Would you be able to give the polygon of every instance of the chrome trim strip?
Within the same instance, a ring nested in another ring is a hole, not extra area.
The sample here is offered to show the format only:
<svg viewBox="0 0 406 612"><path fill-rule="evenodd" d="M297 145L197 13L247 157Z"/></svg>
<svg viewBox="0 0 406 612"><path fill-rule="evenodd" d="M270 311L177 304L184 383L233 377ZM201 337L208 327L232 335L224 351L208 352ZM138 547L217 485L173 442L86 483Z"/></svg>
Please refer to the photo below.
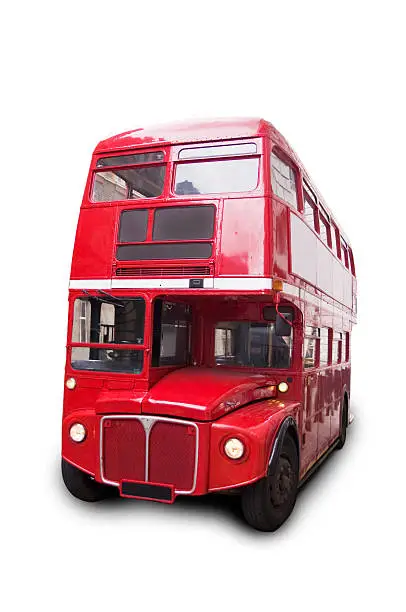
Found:
<svg viewBox="0 0 406 612"><path fill-rule="evenodd" d="M192 488L189 490L181 490L175 489L175 494L179 495L182 494L184 495L191 494L195 491L197 479L198 462L199 452L199 429L196 423L184 420L158 416L136 415L121 415L116 414L112 415L104 415L100 420L99 446L100 466L100 476L103 483L119 487L120 482L112 481L106 479L103 470L103 424L105 420L122 419L136 419L140 421L144 428L146 435L145 458L145 482L149 482L149 439L151 431L156 422L167 422L177 424L181 424L194 427L196 431L196 440L195 453L194 472Z"/></svg>

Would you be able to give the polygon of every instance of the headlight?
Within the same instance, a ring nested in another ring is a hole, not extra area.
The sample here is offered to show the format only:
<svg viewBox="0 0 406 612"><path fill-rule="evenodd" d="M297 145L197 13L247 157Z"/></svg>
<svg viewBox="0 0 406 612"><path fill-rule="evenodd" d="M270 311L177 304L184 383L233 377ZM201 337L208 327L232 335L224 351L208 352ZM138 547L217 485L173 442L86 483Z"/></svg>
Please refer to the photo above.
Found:
<svg viewBox="0 0 406 612"><path fill-rule="evenodd" d="M280 384L279 382L278 388L279 392L283 393L287 392L289 387L287 383L285 382L281 382Z"/></svg>
<svg viewBox="0 0 406 612"><path fill-rule="evenodd" d="M74 442L80 443L81 442L85 439L86 435L86 428L80 423L75 423L70 427L69 434L71 438Z"/></svg>
<svg viewBox="0 0 406 612"><path fill-rule="evenodd" d="M76 386L76 381L74 377L67 379L65 385L66 383L66 387L70 390L73 390Z"/></svg>
<svg viewBox="0 0 406 612"><path fill-rule="evenodd" d="M243 442L236 438L231 438L226 441L224 447L224 451L227 456L231 459L239 459L243 456L245 448Z"/></svg>

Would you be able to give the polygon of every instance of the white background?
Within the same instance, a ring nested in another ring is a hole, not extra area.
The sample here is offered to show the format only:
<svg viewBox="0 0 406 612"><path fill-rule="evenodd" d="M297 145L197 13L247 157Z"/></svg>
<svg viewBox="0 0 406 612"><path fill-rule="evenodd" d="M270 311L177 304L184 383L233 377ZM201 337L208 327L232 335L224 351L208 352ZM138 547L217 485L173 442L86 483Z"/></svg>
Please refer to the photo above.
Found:
<svg viewBox="0 0 406 612"><path fill-rule="evenodd" d="M1 438L2 510L0 547L3 559L1 601L3 610L201 609L251 610L404 609L404 519L405 373L404 360L405 168L405 20L401 1L279 2L180 2L12 2L1 9L1 197L2 215L1 352ZM60 435L68 281L75 228L91 153L98 141L113 134L149 124L188 118L218 116L263 116L275 124L295 148L352 242L359 280L359 324L353 334L353 412L357 415L344 450L335 454L301 493L291 519L275 534L262 534L244 527L227 499L184 500L172 506L122 500L112 504L87 505L73 499L62 487L59 474Z"/></svg>

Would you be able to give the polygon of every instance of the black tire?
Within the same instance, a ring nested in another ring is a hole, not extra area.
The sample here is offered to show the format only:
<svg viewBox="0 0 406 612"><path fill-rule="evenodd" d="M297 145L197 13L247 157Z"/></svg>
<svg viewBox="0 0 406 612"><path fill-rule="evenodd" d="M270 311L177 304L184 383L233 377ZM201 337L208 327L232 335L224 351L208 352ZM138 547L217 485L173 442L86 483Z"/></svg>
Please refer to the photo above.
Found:
<svg viewBox="0 0 406 612"><path fill-rule="evenodd" d="M63 480L70 493L75 497L83 501L90 502L99 501L106 498L117 496L117 487L105 485L94 480L91 476L75 467L63 459L61 466Z"/></svg>
<svg viewBox="0 0 406 612"><path fill-rule="evenodd" d="M346 398L344 398L342 405L340 425L340 433L337 445L336 444L336 449L340 450L344 447L346 440L347 431L348 423L348 403Z"/></svg>
<svg viewBox="0 0 406 612"><path fill-rule="evenodd" d="M257 530L271 532L279 528L290 515L294 507L296 499L299 475L299 459L296 445L291 436L287 435L285 439L274 469L264 478L245 488L242 494L242 509L246 522Z"/></svg>

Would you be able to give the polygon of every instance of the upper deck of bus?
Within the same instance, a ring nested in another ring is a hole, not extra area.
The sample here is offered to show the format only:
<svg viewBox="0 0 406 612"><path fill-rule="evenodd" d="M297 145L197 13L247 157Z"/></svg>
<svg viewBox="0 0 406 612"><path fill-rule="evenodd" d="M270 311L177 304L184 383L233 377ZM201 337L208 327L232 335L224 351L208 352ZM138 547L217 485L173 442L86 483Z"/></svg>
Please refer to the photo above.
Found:
<svg viewBox="0 0 406 612"><path fill-rule="evenodd" d="M310 287L327 295L334 286L334 273L344 287L342 303L352 311L355 288L355 272L353 255L348 240L297 156L282 135L265 119L243 118L178 123L124 132L100 142L94 152L82 203L72 264L71 288L153 288L153 278L161 278L158 286L169 289L189 288L191 279L203 279L194 286L210 290L250 291L261 293L272 290L272 279L278 278L295 287ZM276 155L291 172L291 177L280 174L281 181L295 181L295 203L272 188L271 154ZM292 243L312 241L323 262L308 273L308 263L299 263L295 271L292 261L301 257L300 248L294 255ZM309 228L305 208L306 188L314 204L314 226ZM142 174L140 185L147 185L144 192L132 188L124 194L123 177L134 184L134 176ZM102 180L117 191L111 196L100 191ZM325 243L320 248L322 219L327 222ZM195 175L209 187L197 189L192 179ZM326 273L317 269L327 267L332 270ZM324 288L321 279L329 277ZM304 223L306 233L300 229ZM195 172L203 172L203 178Z"/></svg>

